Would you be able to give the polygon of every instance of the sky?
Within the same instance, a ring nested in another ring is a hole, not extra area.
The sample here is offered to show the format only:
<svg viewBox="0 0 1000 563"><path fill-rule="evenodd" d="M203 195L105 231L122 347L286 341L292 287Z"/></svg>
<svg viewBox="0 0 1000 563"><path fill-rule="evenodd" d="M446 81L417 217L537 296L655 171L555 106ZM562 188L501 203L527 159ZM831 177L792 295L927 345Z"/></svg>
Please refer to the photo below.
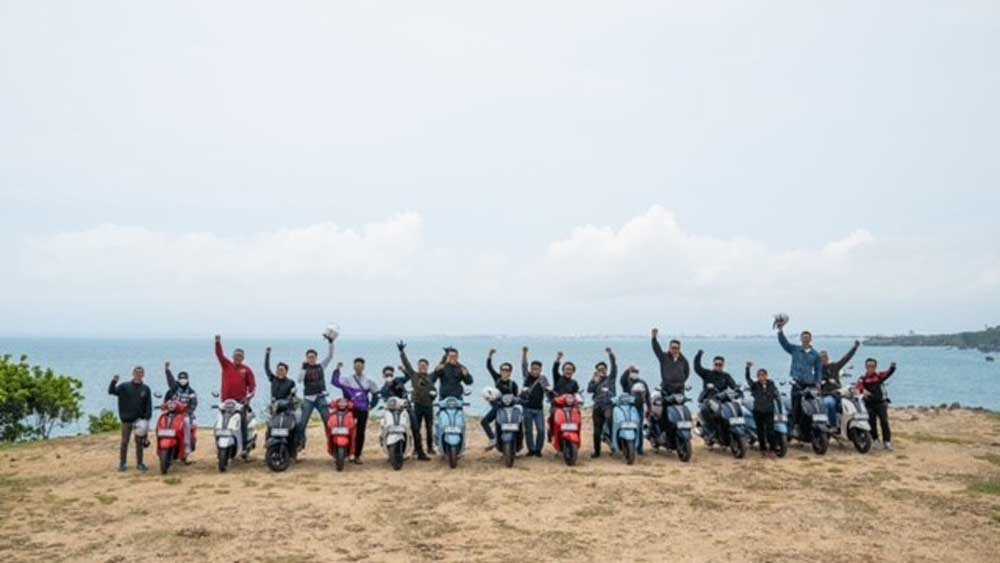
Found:
<svg viewBox="0 0 1000 563"><path fill-rule="evenodd" d="M794 327L829 333L864 334L974 329L1000 323L1000 164L997 152L1000 121L1000 5L990 1L922 2L508 2L492 5L468 2L32 2L0 1L0 334L78 336L311 335L330 322L361 335L503 334L520 335L646 334L652 325L676 334L761 334L775 312L787 312Z"/></svg>

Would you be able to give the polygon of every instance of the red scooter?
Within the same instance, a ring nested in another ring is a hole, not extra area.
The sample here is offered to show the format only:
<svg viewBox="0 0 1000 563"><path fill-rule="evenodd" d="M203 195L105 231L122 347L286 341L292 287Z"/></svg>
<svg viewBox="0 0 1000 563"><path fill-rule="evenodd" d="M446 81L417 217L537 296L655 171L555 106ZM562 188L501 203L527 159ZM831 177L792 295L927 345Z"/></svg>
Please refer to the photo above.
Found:
<svg viewBox="0 0 1000 563"><path fill-rule="evenodd" d="M160 406L161 414L156 424L157 450L161 474L166 474L175 460L186 461L187 455L187 447L184 430L185 422L188 416L188 405L182 401L174 400L167 400ZM195 441L196 428L192 424L191 429L192 446Z"/></svg>
<svg viewBox="0 0 1000 563"><path fill-rule="evenodd" d="M571 394L565 394L556 397L553 401L552 427L550 433L552 446L559 452L561 452L565 462L570 467L577 463L581 437L580 433L582 420L578 396Z"/></svg>
<svg viewBox="0 0 1000 563"><path fill-rule="evenodd" d="M356 423L353 411L353 403L346 398L334 399L329 405L330 413L326 429L328 454L334 458L335 466L337 471L343 471L347 457L354 454L356 433Z"/></svg>

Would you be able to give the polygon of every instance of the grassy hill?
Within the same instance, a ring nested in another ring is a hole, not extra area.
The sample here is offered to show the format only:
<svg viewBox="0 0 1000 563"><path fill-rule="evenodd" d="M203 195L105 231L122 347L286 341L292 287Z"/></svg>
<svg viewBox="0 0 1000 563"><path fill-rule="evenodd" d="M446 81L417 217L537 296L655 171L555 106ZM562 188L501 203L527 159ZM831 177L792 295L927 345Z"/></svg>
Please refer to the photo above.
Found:
<svg viewBox="0 0 1000 563"><path fill-rule="evenodd" d="M954 334L930 335L873 336L865 338L865 344L871 346L938 346L953 347L961 349L974 349L985 353L1000 352L1000 325L980 331L973 331Z"/></svg>

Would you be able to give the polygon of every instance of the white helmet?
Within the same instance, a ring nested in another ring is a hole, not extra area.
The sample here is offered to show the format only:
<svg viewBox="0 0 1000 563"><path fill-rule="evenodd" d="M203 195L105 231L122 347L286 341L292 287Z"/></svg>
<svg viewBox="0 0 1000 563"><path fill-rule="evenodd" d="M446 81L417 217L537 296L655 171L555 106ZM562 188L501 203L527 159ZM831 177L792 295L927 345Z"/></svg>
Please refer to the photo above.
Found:
<svg viewBox="0 0 1000 563"><path fill-rule="evenodd" d="M788 323L789 319L789 315L785 313L777 313L774 317L773 329L778 327L782 326Z"/></svg>
<svg viewBox="0 0 1000 563"><path fill-rule="evenodd" d="M631 394L635 395L638 394L642 394L646 393L647 389L645 385L641 383L637 382L631 388Z"/></svg>
<svg viewBox="0 0 1000 563"><path fill-rule="evenodd" d="M498 389L492 387L488 387L483 389L482 393L482 397L486 403L492 403L499 399L501 395Z"/></svg>
<svg viewBox="0 0 1000 563"><path fill-rule="evenodd" d="M328 325L323 334L323 336L331 340L336 338L339 334L339 326L335 323Z"/></svg>

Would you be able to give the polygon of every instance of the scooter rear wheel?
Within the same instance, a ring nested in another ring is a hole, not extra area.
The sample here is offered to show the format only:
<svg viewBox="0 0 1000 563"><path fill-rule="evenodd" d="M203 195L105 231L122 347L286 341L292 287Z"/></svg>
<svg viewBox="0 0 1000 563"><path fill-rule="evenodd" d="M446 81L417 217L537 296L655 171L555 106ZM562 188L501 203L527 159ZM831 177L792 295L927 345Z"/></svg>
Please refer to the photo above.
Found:
<svg viewBox="0 0 1000 563"><path fill-rule="evenodd" d="M686 463L690 461L692 456L692 447L691 440L679 438L677 441L677 447L676 451L680 461Z"/></svg>
<svg viewBox="0 0 1000 563"><path fill-rule="evenodd" d="M872 444L871 432L856 428L851 430L851 439L854 446L859 453L866 454L871 450Z"/></svg>
<svg viewBox="0 0 1000 563"><path fill-rule="evenodd" d="M578 448L576 444L571 442L563 442L563 454L564 460L567 466L575 466L578 459Z"/></svg>
<svg viewBox="0 0 1000 563"><path fill-rule="evenodd" d="M173 460L173 449L166 449L160 451L158 455L159 459L160 472L164 475L168 472Z"/></svg>
<svg viewBox="0 0 1000 563"><path fill-rule="evenodd" d="M337 446L334 450L334 462L336 471L343 471L346 461L346 457L347 453L346 448L341 446Z"/></svg>
<svg viewBox="0 0 1000 563"><path fill-rule="evenodd" d="M623 445L623 451L624 455L627 465L634 465L636 458L636 450L634 442L630 441L625 441Z"/></svg>
<svg viewBox="0 0 1000 563"><path fill-rule="evenodd" d="M504 463L507 468L513 467L515 458L514 446L513 442L504 442L502 448Z"/></svg>
<svg viewBox="0 0 1000 563"><path fill-rule="evenodd" d="M287 444L275 444L268 447L266 453L266 462L268 467L275 472L282 472L288 469L291 463L291 456Z"/></svg>
<svg viewBox="0 0 1000 563"><path fill-rule="evenodd" d="M811 443L814 453L821 456L826 454L829 443L828 435L822 431L814 429L811 438Z"/></svg>

